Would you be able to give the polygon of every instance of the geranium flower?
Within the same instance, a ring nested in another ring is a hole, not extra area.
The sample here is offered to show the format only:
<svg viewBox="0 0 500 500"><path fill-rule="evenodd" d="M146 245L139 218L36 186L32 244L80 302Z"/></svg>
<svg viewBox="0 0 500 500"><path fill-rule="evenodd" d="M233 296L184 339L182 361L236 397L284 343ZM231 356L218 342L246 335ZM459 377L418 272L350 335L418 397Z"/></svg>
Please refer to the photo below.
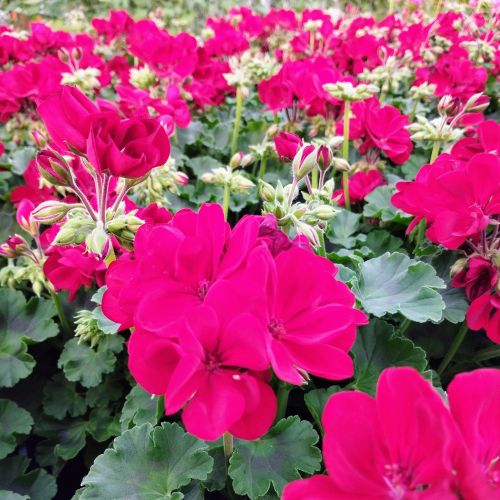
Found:
<svg viewBox="0 0 500 500"><path fill-rule="evenodd" d="M471 498L491 498L483 495L486 486L480 472L473 466L457 426L444 402L428 381L412 368L387 368L380 377L375 398L360 392L347 391L334 394L327 403L322 418L325 435L323 443L323 453L328 475L316 475L309 479L292 482L284 489L283 500L298 500L304 498L314 498L318 500L337 499L435 498L444 499ZM483 402L484 390L474 399L478 404L465 403L475 414ZM498 415L489 405L483 411L491 420ZM498 447L495 434L493 452ZM460 491L473 493L462 497ZM470 464L466 470L462 468L465 463Z"/></svg>
<svg viewBox="0 0 500 500"><path fill-rule="evenodd" d="M345 284L335 279L336 267L326 259L318 257L309 251L296 247L279 253L274 260L268 258L267 297L254 313L259 317L267 338L268 354L274 371L279 378L290 383L300 385L304 380L304 371L326 379L338 380L351 377L353 373L353 364L348 352L355 340L357 326L367 323L366 315L354 308L355 298ZM307 270L304 274L297 270Z"/></svg>
<svg viewBox="0 0 500 500"><path fill-rule="evenodd" d="M391 200L395 206L416 217L409 230L413 228L418 221L425 217L428 226L427 235L429 239L450 249L458 248L471 236L477 235L490 224L490 216L500 214L500 159L492 154L483 153L473 156L467 164L445 154L440 155L432 165L426 165L420 169L414 181L396 183L398 191Z"/></svg>
<svg viewBox="0 0 500 500"><path fill-rule="evenodd" d="M379 186L386 184L386 182L381 172L377 169L371 169L366 172L362 171L354 173L349 179L349 192L351 203L358 203L364 200L366 196ZM345 204L343 189L339 189L334 192L331 199L335 199L340 206L344 206ZM343 179L341 183L343 187Z"/></svg>

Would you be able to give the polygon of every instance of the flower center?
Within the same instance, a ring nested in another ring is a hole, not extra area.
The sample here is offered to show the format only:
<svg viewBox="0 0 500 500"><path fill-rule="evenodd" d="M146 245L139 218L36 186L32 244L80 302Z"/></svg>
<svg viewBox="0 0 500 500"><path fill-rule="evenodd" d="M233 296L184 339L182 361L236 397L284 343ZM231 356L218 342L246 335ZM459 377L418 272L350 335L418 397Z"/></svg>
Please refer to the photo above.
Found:
<svg viewBox="0 0 500 500"><path fill-rule="evenodd" d="M212 372L216 370L221 366L222 362L220 354L217 352L213 352L211 353L206 353L204 363L207 369L207 370Z"/></svg>
<svg viewBox="0 0 500 500"><path fill-rule="evenodd" d="M496 456L490 463L487 468L486 474L489 484L494 488L500 486L500 468L499 466L500 456Z"/></svg>
<svg viewBox="0 0 500 500"><path fill-rule="evenodd" d="M282 322L276 319L272 319L269 323L268 326L268 330L274 338L279 340L283 338L285 336L286 332L285 328Z"/></svg>
<svg viewBox="0 0 500 500"><path fill-rule="evenodd" d="M199 282L196 292L201 301L205 301L204 300L208 292L209 286L210 288L210 282L206 279Z"/></svg>
<svg viewBox="0 0 500 500"><path fill-rule="evenodd" d="M393 464L389 465L385 465L385 471L384 478L390 489L390 496L395 500L400 500L405 498L407 492L412 489L411 486L411 476L400 464Z"/></svg>

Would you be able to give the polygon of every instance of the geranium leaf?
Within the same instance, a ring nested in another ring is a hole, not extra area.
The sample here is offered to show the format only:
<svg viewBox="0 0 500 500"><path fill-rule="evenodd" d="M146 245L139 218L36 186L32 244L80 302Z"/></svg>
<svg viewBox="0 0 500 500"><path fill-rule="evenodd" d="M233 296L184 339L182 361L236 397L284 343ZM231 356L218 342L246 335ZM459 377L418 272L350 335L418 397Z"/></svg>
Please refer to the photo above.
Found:
<svg viewBox="0 0 500 500"><path fill-rule="evenodd" d="M395 189L389 186L380 186L367 195L365 199L366 203L363 210L363 215L367 217L380 219L384 222L397 222L406 224L409 220L410 216L394 206L391 202L391 198L394 193Z"/></svg>
<svg viewBox="0 0 500 500"><path fill-rule="evenodd" d="M353 283L353 290L360 301L365 311L379 317L389 314L399 313L413 321L422 323L430 320L439 321L442 316L445 304L438 290L445 287L444 281L436 275L435 269L430 265L423 262L416 261L401 253L396 252L391 254L387 253L359 264L359 276ZM381 281L381 276L385 277Z"/></svg>
<svg viewBox="0 0 500 500"><path fill-rule="evenodd" d="M22 408L12 401L5 399L0 399L0 459L5 457L16 448L17 441L15 435L16 434L29 434L33 424L33 420L29 412Z"/></svg>
<svg viewBox="0 0 500 500"><path fill-rule="evenodd" d="M426 354L424 350L414 344L411 340L396 335L392 326L383 320L373 319L370 324L360 328L356 341L352 349L355 367L354 387L359 390L374 394L378 378L383 369L392 366L412 366L422 372L427 366Z"/></svg>
<svg viewBox="0 0 500 500"><path fill-rule="evenodd" d="M69 382L62 373L57 373L45 386L43 392L44 392L43 407L46 414L60 420L67 415L74 417L79 416L85 413L87 406L86 401L84 396L78 393L75 383Z"/></svg>
<svg viewBox="0 0 500 500"><path fill-rule="evenodd" d="M88 474L81 483L84 487L80 495L80 499L97 498L146 498L150 500L159 499L182 498L182 494L178 493L179 489L189 484L193 479L204 480L212 469L214 460L206 453L207 444L188 434L176 423L164 423L158 427L153 427L147 423L126 431L114 440L113 446L97 457Z"/></svg>
<svg viewBox="0 0 500 500"><path fill-rule="evenodd" d="M351 212L346 210L342 210L334 216L330 225L332 234L329 238L330 241L335 244L347 248L351 248L355 246L357 241L356 234L359 229L359 223L360 215Z"/></svg>
<svg viewBox="0 0 500 500"><path fill-rule="evenodd" d="M155 425L163 412L163 399L156 396L152 396L141 388L137 384L126 397L120 418L121 430L124 431L133 426L148 423Z"/></svg>
<svg viewBox="0 0 500 500"><path fill-rule="evenodd" d="M280 420L262 439L251 441L236 440L234 452L230 460L229 474L233 480L233 486L236 493L242 495L246 495L253 499L258 498L266 494L272 485L276 493L280 495L285 485L289 482L300 478L299 470L309 475L320 469L321 457L321 451L314 446L320 438L309 421L301 421L297 415Z"/></svg>
<svg viewBox="0 0 500 500"><path fill-rule="evenodd" d="M36 469L26 472L30 462L28 458L19 456L15 456L7 458L0 462L0 490L7 490L16 494L30 498L30 500L50 500L56 495L57 487L55 478L42 469ZM5 497L1 496L2 500Z"/></svg>
<svg viewBox="0 0 500 500"><path fill-rule="evenodd" d="M55 314L55 309L52 303L48 300L32 298L28 303L21 292L8 289L0 289L0 386L11 387L21 379L27 377L33 369L35 362L33 358L27 351L27 345L43 341L58 334L58 328L55 322L51 319Z"/></svg>
<svg viewBox="0 0 500 500"><path fill-rule="evenodd" d="M333 385L328 388L315 389L310 391L306 393L304 397L305 403L307 407L314 419L319 428L321 426L321 417L325 406L327 402L331 395L341 390L342 389L338 386Z"/></svg>
<svg viewBox="0 0 500 500"><path fill-rule="evenodd" d="M67 379L74 382L79 382L86 387L92 387L96 386L101 382L103 375L112 372L116 361L116 353L121 351L123 347L123 337L116 335L110 335L103 338L95 349L84 343L79 343L78 339L74 338L69 340L66 344L59 359L58 366L63 369Z"/></svg>

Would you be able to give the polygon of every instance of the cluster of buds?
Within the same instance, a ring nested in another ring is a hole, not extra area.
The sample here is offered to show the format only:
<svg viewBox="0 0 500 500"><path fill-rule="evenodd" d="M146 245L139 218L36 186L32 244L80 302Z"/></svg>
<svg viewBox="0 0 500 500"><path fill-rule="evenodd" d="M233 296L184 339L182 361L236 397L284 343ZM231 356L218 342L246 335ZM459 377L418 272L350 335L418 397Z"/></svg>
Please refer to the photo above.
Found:
<svg viewBox="0 0 500 500"><path fill-rule="evenodd" d="M448 52L452 44L452 42L446 38L435 34L430 37L429 42L429 47L421 48L421 55L425 62L429 64L435 63L441 54Z"/></svg>
<svg viewBox="0 0 500 500"><path fill-rule="evenodd" d="M332 178L313 194L304 195L304 202L290 204L289 200L297 198L298 188L294 183L283 186L279 180L276 187L259 179L259 193L263 203L263 214L273 214L276 218L279 226L287 230L294 228L295 232L306 237L314 247L318 247L320 243L319 233L324 231L326 225L335 215L337 211L330 202L334 188L334 182Z"/></svg>
<svg viewBox="0 0 500 500"><path fill-rule="evenodd" d="M247 51L238 57L233 56L229 60L229 64L231 72L222 74L229 85L240 88L244 96L248 96L249 90L256 84L272 75L276 68L277 61L268 53L251 51Z"/></svg>
<svg viewBox="0 0 500 500"><path fill-rule="evenodd" d="M44 290L53 291L53 289L46 279L43 272L43 266L46 259L43 249L40 243L40 226L33 216L32 212L34 207L30 202L26 201L20 204L16 216L18 224L35 242L35 248L23 236L16 234L9 236L5 242L0 245L0 254L9 260L9 264L0 270L0 286L5 286L14 287L25 281L29 282L32 289L38 297Z"/></svg>
<svg viewBox="0 0 500 500"><path fill-rule="evenodd" d="M35 132L43 127L42 123L23 113L16 113L9 119L5 125L5 131L14 143L19 146L20 145L28 143L32 139Z"/></svg>
<svg viewBox="0 0 500 500"><path fill-rule="evenodd" d="M259 184L259 192L263 202L263 212L274 214L280 226L288 229L293 227L296 233L306 236L314 247L320 246L320 234L324 231L327 222L334 217L336 210L331 204L331 200L334 189L334 183L333 178L325 182L326 173L335 162L331 147L323 143L314 144L304 143L301 138L293 134L284 132L274 137L276 151L281 160L291 160L292 178L292 183L284 187L279 181L276 188L260 179ZM307 188L307 192L302 193L303 202L294 202L299 195L299 185L303 180ZM312 181L308 176L312 174Z"/></svg>
<svg viewBox="0 0 500 500"><path fill-rule="evenodd" d="M144 181L134 186L130 190L131 195L138 203L147 205L151 203L155 203L166 207L170 204L168 200L167 193L179 195L179 186L186 186L189 180L186 174L175 169L175 160L171 157L164 166L153 169Z"/></svg>
<svg viewBox="0 0 500 500"><path fill-rule="evenodd" d="M61 61L69 66L71 71L69 72L63 72L61 82L62 85L70 85L78 87L83 92L87 94L93 94L95 89L100 87L100 83L98 79L101 74L99 69L94 67L80 68L79 63L83 54L80 48L74 48L70 51L65 49L60 49L58 54Z"/></svg>
<svg viewBox="0 0 500 500"><path fill-rule="evenodd" d="M413 73L409 66L412 60L412 54L407 50L402 58L397 58L394 56L387 56L385 50L381 50L383 64L371 70L365 69L360 75L360 79L378 86L384 94L394 91L404 84L408 83L412 77Z"/></svg>
<svg viewBox="0 0 500 500"><path fill-rule="evenodd" d="M201 176L201 181L205 183L220 186L228 189L230 193L239 194L245 193L250 189L255 186L253 182L236 169L240 168L244 168L252 163L255 160L251 154L246 155L241 152L237 152L231 159L227 167L219 167L213 168L210 172L206 173Z"/></svg>
<svg viewBox="0 0 500 500"><path fill-rule="evenodd" d="M64 190L75 194L81 202L69 204L56 200L45 201L32 211L32 219L38 224L49 225L59 223L60 229L53 243L60 246L86 244L87 250L98 255L111 257L113 250L111 242L111 236L115 236L120 243L127 248L131 247L134 235L143 221L137 218L134 211L126 213L123 199L130 189L144 181L147 176L136 179L123 179L117 196L112 206L108 207L108 196L110 177L101 179L86 159L61 154L50 148L37 153L37 165L42 178L50 184ZM81 168L82 164L95 180L98 203L97 211L93 206L88 198L78 186L74 168Z"/></svg>
<svg viewBox="0 0 500 500"><path fill-rule="evenodd" d="M482 93L477 93L470 97L466 103L462 105L459 99L448 95L443 96L440 100L437 108L439 117L429 120L423 116L417 115L416 122L408 126L408 130L412 133L411 139L415 141L427 141L444 143L457 141L463 134L463 130L459 128L462 119L469 113L474 113L484 111L489 104L488 98Z"/></svg>
<svg viewBox="0 0 500 500"><path fill-rule="evenodd" d="M135 87L141 89L147 89L155 85L157 78L155 73L150 69L148 65L144 65L143 67L139 68L132 68L130 71L130 83Z"/></svg>
<svg viewBox="0 0 500 500"><path fill-rule="evenodd" d="M323 85L323 89L332 96L343 101L359 101L368 99L379 92L379 86L372 84L361 84L354 86L351 82L347 82L328 83Z"/></svg>
<svg viewBox="0 0 500 500"><path fill-rule="evenodd" d="M417 86L413 86L409 89L409 93L412 99L417 102L424 102L432 100L435 96L436 86L435 84L431 84L427 82L423 82L423 83Z"/></svg>
<svg viewBox="0 0 500 500"><path fill-rule="evenodd" d="M465 48L467 51L471 62L476 65L482 65L489 62L493 61L495 58L495 47L489 43L485 40L477 39L478 40L465 41L461 43L461 46Z"/></svg>
<svg viewBox="0 0 500 500"><path fill-rule="evenodd" d="M84 309L77 312L74 318L76 327L75 330L75 335L80 343L84 342L89 344L93 349L106 334L102 330L99 325L99 322L94 311Z"/></svg>

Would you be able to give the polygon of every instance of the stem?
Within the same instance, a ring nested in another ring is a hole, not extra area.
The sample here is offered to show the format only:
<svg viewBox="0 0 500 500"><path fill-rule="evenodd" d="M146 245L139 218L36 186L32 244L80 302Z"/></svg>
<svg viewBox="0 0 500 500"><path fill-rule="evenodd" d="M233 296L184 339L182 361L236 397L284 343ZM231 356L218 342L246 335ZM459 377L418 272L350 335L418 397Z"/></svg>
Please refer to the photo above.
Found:
<svg viewBox="0 0 500 500"><path fill-rule="evenodd" d="M277 400L277 410L276 414L275 423L276 423L285 417L287 406L289 394L292 388L287 384L281 381L278 391Z"/></svg>
<svg viewBox="0 0 500 500"><path fill-rule="evenodd" d="M110 179L110 175L104 174L101 188L99 214L101 220L105 227L106 221L106 216L107 202Z"/></svg>
<svg viewBox="0 0 500 500"><path fill-rule="evenodd" d="M325 246L324 233L320 230L317 231L320 245L319 246L317 250L317 254L320 256L325 257L326 255L326 250Z"/></svg>
<svg viewBox="0 0 500 500"><path fill-rule="evenodd" d="M312 187L313 189L317 189L318 187L318 169L316 168L315 167L312 171L311 180L312 178Z"/></svg>
<svg viewBox="0 0 500 500"><path fill-rule="evenodd" d="M415 118L418 105L418 100L415 100L412 110L410 114L409 121L412 122L413 122Z"/></svg>
<svg viewBox="0 0 500 500"><path fill-rule="evenodd" d="M288 206L290 207L292 204L294 197L295 190L297 186L298 182L296 178L294 176L292 183L290 193L288 199Z"/></svg>
<svg viewBox="0 0 500 500"><path fill-rule="evenodd" d="M224 454L226 466L226 471L227 471L229 464L229 460L231 457L233 452L234 446L234 442L232 434L226 431L223 435L223 440Z"/></svg>
<svg viewBox="0 0 500 500"><path fill-rule="evenodd" d="M229 184L227 181L224 185L223 206L223 211L225 220L227 220L228 216L229 206L229 201L230 193Z"/></svg>
<svg viewBox="0 0 500 500"><path fill-rule="evenodd" d="M411 321L407 318L405 318L400 325L398 332L400 335L404 335L410 326L411 325Z"/></svg>
<svg viewBox="0 0 500 500"><path fill-rule="evenodd" d="M494 345L496 346L491 346L480 351L473 357L473 361L478 362L482 362L499 357L500 357L500 346L498 345Z"/></svg>
<svg viewBox="0 0 500 500"><path fill-rule="evenodd" d="M441 140L440 142L439 140L434 142L430 160L431 165L437 157L438 156L441 144Z"/></svg>
<svg viewBox="0 0 500 500"><path fill-rule="evenodd" d="M72 335L72 330L71 326L68 321L64 312L60 298L58 294L50 290L51 297L56 309L63 331L68 335Z"/></svg>
<svg viewBox="0 0 500 500"><path fill-rule="evenodd" d="M119 207L119 205L125 196L128 192L130 188L129 186L125 185L124 185L117 197L112 207L111 211L112 217L115 215Z"/></svg>
<svg viewBox="0 0 500 500"><path fill-rule="evenodd" d="M258 177L259 179L263 179L264 175L265 175L267 158L266 156L263 156L260 163L260 169L259 167Z"/></svg>
<svg viewBox="0 0 500 500"><path fill-rule="evenodd" d="M395 0L389 0L389 10L388 14L390 15L393 14L395 5Z"/></svg>
<svg viewBox="0 0 500 500"><path fill-rule="evenodd" d="M97 221L97 216L89 200L86 196L74 182L70 187L75 193L87 210L88 213L91 218L95 221Z"/></svg>
<svg viewBox="0 0 500 500"><path fill-rule="evenodd" d="M349 155L349 130L350 108L350 101L345 101L343 131L343 159L348 161ZM349 179L348 172L343 172L343 180L344 200L346 209L350 210L351 208L349 190Z"/></svg>
<svg viewBox="0 0 500 500"><path fill-rule="evenodd" d="M416 248L420 248L424 240L425 234L425 228L426 224L425 220L421 220L418 224L417 227L416 242Z"/></svg>
<svg viewBox="0 0 500 500"><path fill-rule="evenodd" d="M444 358L439 366L437 371L439 375L442 375L445 370L455 355L463 341L468 330L468 326L465 320L459 330L456 336Z"/></svg>
<svg viewBox="0 0 500 500"><path fill-rule="evenodd" d="M237 87L236 100L236 112L234 125L231 146L231 155L235 154L237 150L238 137L241 123L242 106L243 102L243 96L240 87Z"/></svg>

